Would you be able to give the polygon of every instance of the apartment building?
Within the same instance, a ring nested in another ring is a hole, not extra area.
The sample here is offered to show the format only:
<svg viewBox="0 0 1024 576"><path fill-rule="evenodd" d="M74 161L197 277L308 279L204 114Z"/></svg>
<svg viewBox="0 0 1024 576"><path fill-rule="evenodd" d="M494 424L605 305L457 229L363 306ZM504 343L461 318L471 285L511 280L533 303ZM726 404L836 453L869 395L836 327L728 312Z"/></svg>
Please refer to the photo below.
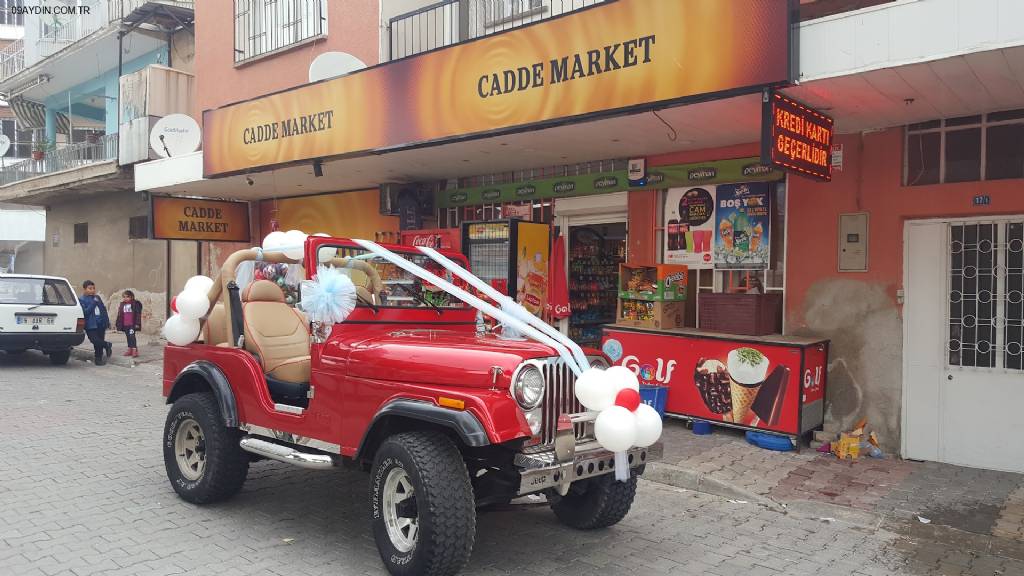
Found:
<svg viewBox="0 0 1024 576"><path fill-rule="evenodd" d="M68 277L75 285L91 278L106 298L115 299L123 289L133 289L147 307L147 328L156 331L165 315L167 291L176 278L187 278L196 273L196 246L149 239L149 202L134 190L132 163L150 159L149 129L160 117L179 112L191 112L194 104L192 65L194 53L193 2L162 0L81 0L68 2L29 0L5 3L6 27L19 29L18 37L0 49L0 98L7 103L16 126L16 155L0 169L0 201L45 208L46 227L41 259L43 272ZM16 15L9 9L15 4L63 9Z"/></svg>

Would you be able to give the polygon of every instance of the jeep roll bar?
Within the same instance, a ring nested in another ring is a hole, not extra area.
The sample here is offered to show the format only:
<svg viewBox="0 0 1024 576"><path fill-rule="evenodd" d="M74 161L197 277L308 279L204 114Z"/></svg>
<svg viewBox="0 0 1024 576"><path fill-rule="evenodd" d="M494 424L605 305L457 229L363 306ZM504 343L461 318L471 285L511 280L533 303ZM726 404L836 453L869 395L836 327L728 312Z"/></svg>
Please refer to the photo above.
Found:
<svg viewBox="0 0 1024 576"><path fill-rule="evenodd" d="M302 260L295 260L287 257L280 249L266 250L256 247L235 251L225 260L208 293L209 307L207 314L219 301L223 303L225 318L225 325L231 333L231 337L227 343L230 347L239 347L241 332L241 304L239 290L237 283L237 269L240 264L247 261L292 264L302 264ZM361 259L336 257L324 264L340 268L350 268L361 271L369 277L373 291L378 294L383 286L378 271L370 264ZM236 296L232 299L232 285ZM203 318L204 323L208 317Z"/></svg>

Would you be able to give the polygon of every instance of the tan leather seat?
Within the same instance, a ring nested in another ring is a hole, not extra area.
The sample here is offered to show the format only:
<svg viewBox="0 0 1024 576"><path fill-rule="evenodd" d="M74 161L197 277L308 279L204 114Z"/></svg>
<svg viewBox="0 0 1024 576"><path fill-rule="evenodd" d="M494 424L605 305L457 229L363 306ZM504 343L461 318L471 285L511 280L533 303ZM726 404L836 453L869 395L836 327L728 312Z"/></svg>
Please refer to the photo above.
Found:
<svg viewBox="0 0 1024 576"><path fill-rule="evenodd" d="M310 378L310 338L308 324L298 312L286 304L282 290L273 281L259 280L250 284L242 294L245 349L257 356L266 375L274 379L291 383L308 383Z"/></svg>
<svg viewBox="0 0 1024 576"><path fill-rule="evenodd" d="M223 303L218 302L211 310L203 326L203 340L206 344L215 346L229 342L228 330Z"/></svg>

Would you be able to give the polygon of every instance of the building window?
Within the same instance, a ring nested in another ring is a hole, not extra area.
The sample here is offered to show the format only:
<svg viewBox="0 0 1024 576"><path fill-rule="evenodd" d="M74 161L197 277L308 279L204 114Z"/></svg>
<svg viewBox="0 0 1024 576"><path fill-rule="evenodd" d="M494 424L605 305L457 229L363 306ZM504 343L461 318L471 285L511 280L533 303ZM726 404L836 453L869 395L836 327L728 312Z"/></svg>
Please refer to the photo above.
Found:
<svg viewBox="0 0 1024 576"><path fill-rule="evenodd" d="M485 25L490 27L508 23L514 20L542 14L545 10L544 0L488 0L485 5Z"/></svg>
<svg viewBox="0 0 1024 576"><path fill-rule="evenodd" d="M28 158L31 154L32 130L19 130L17 126L17 120L12 118L0 120L0 124L2 124L2 134L8 137L11 143L10 147L4 157L12 159L23 158Z"/></svg>
<svg viewBox="0 0 1024 576"><path fill-rule="evenodd" d="M148 216L143 215L129 218L129 239L149 239L149 221Z"/></svg>
<svg viewBox="0 0 1024 576"><path fill-rule="evenodd" d="M24 14L20 13L15 13L12 8L24 6L24 0L0 0L0 25L24 26Z"/></svg>
<svg viewBox="0 0 1024 576"><path fill-rule="evenodd" d="M908 125L906 129L904 175L904 184L910 186L1017 178L1024 178L1024 109L938 120Z"/></svg>
<svg viewBox="0 0 1024 576"><path fill-rule="evenodd" d="M235 0L235 31L234 62L239 63L307 41L327 34L327 17L325 0Z"/></svg>
<svg viewBox="0 0 1024 576"><path fill-rule="evenodd" d="M74 226L74 244L84 243L88 243L88 223L75 223Z"/></svg>

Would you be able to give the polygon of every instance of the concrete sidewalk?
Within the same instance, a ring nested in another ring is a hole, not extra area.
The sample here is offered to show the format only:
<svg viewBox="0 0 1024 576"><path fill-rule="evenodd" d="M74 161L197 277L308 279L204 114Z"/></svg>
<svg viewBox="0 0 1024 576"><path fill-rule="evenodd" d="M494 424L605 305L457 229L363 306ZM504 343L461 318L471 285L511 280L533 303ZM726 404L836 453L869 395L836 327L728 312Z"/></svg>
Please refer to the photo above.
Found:
<svg viewBox="0 0 1024 576"><path fill-rule="evenodd" d="M106 360L110 364L127 367L133 367L140 364L155 362L161 362L163 358L163 349L166 342L159 335L139 334L137 340L139 357L127 357L122 355L127 349L127 343L125 333L107 330L105 340L113 344L113 355ZM90 363L94 362L94 351L91 342L87 339L72 350L72 358Z"/></svg>
<svg viewBox="0 0 1024 576"><path fill-rule="evenodd" d="M667 420L663 437L666 453L662 464L652 466L652 478L676 484L673 480L698 484L697 489L733 498L749 499L769 506L792 509L821 510L825 516L835 516L827 511L846 512L894 525L937 528L944 527L972 534L1019 542L1024 554L1024 475L927 462L904 461L891 454L882 459L869 458L841 461L830 454L822 454L806 447L800 452L778 452L762 449L747 443L742 432L718 427L708 436L694 435L681 420Z"/></svg>

